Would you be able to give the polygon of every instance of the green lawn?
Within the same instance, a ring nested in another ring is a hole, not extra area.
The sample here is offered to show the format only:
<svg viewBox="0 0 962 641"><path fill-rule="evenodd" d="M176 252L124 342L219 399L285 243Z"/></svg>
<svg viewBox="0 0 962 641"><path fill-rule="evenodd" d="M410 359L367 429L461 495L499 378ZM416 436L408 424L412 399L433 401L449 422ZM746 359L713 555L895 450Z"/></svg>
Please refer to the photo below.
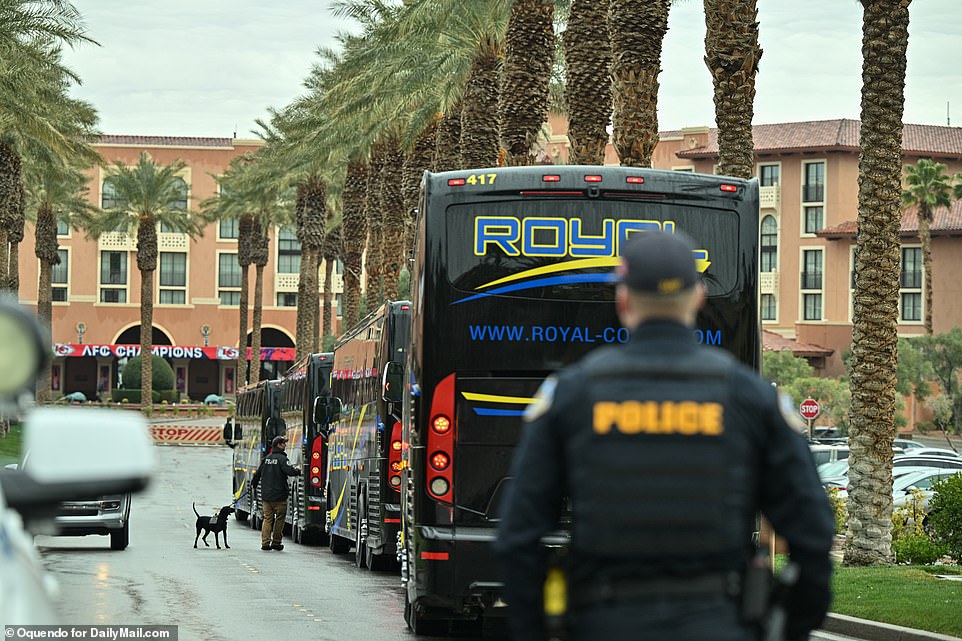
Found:
<svg viewBox="0 0 962 641"><path fill-rule="evenodd" d="M21 424L13 424L5 437L0 437L0 467L9 463L18 462L21 454Z"/></svg>
<svg viewBox="0 0 962 641"><path fill-rule="evenodd" d="M935 574L950 575L962 575L962 566L943 566L836 567L833 582L834 599L831 609L834 613L955 636L962 636L962 581L952 581L935 578Z"/></svg>

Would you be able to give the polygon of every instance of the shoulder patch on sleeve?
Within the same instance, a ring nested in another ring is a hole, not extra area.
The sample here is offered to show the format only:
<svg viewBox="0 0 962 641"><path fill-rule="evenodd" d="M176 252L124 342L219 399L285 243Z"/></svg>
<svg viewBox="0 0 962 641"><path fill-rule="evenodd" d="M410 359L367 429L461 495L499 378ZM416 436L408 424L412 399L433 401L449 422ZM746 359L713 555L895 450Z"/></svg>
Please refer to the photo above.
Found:
<svg viewBox="0 0 962 641"><path fill-rule="evenodd" d="M779 411L782 417L785 421L794 431L807 436L808 430L806 425L799 414L791 397L786 392L778 392L778 399Z"/></svg>
<svg viewBox="0 0 962 641"><path fill-rule="evenodd" d="M557 380L555 376L550 376L543 381L535 396L535 400L526 407L523 417L526 422L530 422L545 414L552 406L554 394L557 384Z"/></svg>

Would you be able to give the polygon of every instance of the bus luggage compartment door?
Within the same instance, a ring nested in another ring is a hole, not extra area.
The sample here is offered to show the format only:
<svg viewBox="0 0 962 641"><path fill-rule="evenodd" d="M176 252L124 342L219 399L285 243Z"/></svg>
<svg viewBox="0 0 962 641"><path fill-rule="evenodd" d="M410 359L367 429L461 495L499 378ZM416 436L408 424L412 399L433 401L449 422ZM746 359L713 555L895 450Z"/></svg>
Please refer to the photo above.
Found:
<svg viewBox="0 0 962 641"><path fill-rule="evenodd" d="M454 476L455 522L461 525L495 525L508 487L508 475L514 450L520 438L523 422L523 412L543 381L543 377L458 377L456 386L457 432L454 459Z"/></svg>

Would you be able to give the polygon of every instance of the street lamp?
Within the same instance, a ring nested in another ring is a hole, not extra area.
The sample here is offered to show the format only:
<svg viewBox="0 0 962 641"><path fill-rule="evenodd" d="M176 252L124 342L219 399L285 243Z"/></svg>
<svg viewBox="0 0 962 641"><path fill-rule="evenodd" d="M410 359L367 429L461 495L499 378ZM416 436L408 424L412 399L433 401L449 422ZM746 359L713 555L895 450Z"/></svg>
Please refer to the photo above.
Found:
<svg viewBox="0 0 962 641"><path fill-rule="evenodd" d="M200 330L203 337L203 343L204 347L208 346L209 339L209 335L211 330L210 326L206 324L201 326Z"/></svg>
<svg viewBox="0 0 962 641"><path fill-rule="evenodd" d="M86 330L86 326L84 322L80 322L76 324L76 329L78 336L78 343L82 344L84 340L84 335Z"/></svg>

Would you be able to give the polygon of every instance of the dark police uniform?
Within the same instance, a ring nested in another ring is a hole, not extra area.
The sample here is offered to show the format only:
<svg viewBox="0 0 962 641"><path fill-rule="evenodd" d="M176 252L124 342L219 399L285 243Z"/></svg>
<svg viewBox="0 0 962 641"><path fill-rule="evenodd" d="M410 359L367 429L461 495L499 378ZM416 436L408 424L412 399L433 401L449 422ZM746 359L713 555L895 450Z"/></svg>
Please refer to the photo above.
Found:
<svg viewBox="0 0 962 641"><path fill-rule="evenodd" d="M739 619L739 580L752 555L751 536L759 509L788 544L792 560L800 566L800 580L788 598L787 639L802 639L823 620L830 602L830 551L834 530L832 515L804 439L788 425L774 388L724 351L697 344L691 328L674 321L650 320L638 325L627 345L597 349L575 365L546 380L526 416L527 423L513 463L512 484L496 546L502 562L513 637L524 641L547 639L543 611L545 556L539 539L557 527L565 495L571 502L571 539L567 562L569 629L572 639L656 639L721 641L754 639L758 631ZM661 233L643 243L632 241L625 251L628 276L637 269L670 271L674 249L655 245L682 241Z"/></svg>

